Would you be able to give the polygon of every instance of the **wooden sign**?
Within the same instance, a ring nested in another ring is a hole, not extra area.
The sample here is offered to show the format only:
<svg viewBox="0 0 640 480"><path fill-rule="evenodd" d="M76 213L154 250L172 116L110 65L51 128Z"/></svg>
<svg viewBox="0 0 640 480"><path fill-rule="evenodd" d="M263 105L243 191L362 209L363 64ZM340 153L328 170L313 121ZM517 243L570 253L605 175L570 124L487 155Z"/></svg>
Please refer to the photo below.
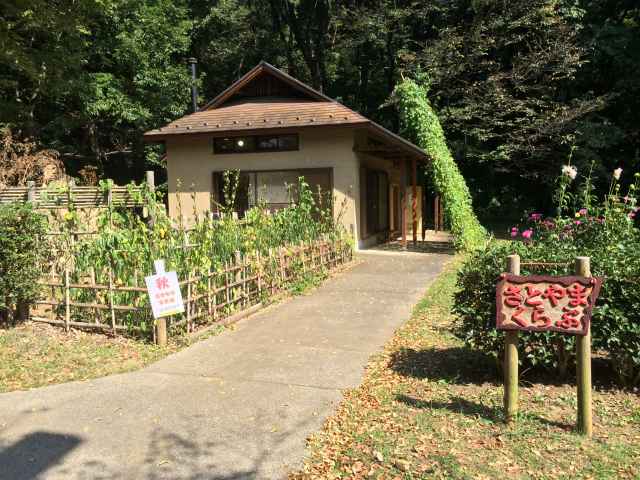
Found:
<svg viewBox="0 0 640 480"><path fill-rule="evenodd" d="M600 278L575 276L524 276L508 274L502 274L496 290L496 303L497 309L496 328L502 330L550 331L586 336L589 330L589 325L593 307L597 298L602 282Z"/></svg>

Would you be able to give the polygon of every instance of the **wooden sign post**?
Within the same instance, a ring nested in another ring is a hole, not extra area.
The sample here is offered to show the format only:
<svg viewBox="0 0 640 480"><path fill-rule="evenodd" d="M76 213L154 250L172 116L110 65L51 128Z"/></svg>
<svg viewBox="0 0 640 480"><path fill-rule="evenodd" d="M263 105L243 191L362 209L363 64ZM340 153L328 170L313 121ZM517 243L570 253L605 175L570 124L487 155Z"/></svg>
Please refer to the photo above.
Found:
<svg viewBox="0 0 640 480"><path fill-rule="evenodd" d="M179 313L184 313L185 310L176 271L166 272L164 260L155 260L154 263L156 274L145 277L146 284L153 315L156 320L157 345L164 346L167 344L167 326L165 317Z"/></svg>
<svg viewBox="0 0 640 480"><path fill-rule="evenodd" d="M589 437L592 431L591 386L590 318L602 283L601 279L591 277L589 261L589 257L577 257L576 262L576 276L520 276L520 259L518 255L510 255L508 259L507 267L508 273L502 274L496 290L496 305L497 309L496 328L505 331L504 394L505 419L508 423L515 420L518 410L518 331L540 332L554 331L577 336L577 362L578 430Z"/></svg>
<svg viewBox="0 0 640 480"><path fill-rule="evenodd" d="M590 437L592 434L592 414L591 387L592 383L591 370L591 342L590 329L587 329L586 334L576 338L577 353L576 363L577 373L577 403L578 413L577 422L578 430L585 435ZM576 257L575 270L577 275L584 277L591 277L589 257Z"/></svg>
<svg viewBox="0 0 640 480"><path fill-rule="evenodd" d="M504 386L504 398L505 418L508 424L514 421L518 411L518 389L519 373L518 340L519 334L518 330L507 330L505 334ZM511 274L516 275L520 275L520 257L517 255L510 255L507 260L507 271Z"/></svg>

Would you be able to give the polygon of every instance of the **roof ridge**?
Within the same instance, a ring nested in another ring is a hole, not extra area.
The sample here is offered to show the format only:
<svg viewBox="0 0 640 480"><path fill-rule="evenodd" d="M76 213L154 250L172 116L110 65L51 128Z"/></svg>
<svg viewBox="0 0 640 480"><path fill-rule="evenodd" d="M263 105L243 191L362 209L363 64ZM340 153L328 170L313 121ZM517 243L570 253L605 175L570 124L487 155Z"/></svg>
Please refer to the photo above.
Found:
<svg viewBox="0 0 640 480"><path fill-rule="evenodd" d="M261 60L258 64L233 83L214 98L198 110L199 111L214 109L221 105L234 94L261 74L266 72L276 77L298 90L317 100L325 102L338 102L297 79L265 61Z"/></svg>

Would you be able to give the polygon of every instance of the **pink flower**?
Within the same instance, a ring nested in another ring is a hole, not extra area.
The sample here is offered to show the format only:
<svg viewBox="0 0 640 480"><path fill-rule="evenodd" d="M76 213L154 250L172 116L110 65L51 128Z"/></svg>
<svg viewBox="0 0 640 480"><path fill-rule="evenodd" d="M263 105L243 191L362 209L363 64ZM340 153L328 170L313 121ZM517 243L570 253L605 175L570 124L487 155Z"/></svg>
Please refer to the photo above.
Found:
<svg viewBox="0 0 640 480"><path fill-rule="evenodd" d="M522 232L522 237L528 240L529 239L532 237L533 233L534 232L530 229L528 229Z"/></svg>
<svg viewBox="0 0 640 480"><path fill-rule="evenodd" d="M630 212L628 216L629 216L629 218L633 220L636 216L637 210L633 212Z"/></svg>
<svg viewBox="0 0 640 480"><path fill-rule="evenodd" d="M512 227L511 232L511 237L514 238L518 236L519 231L517 227Z"/></svg>
<svg viewBox="0 0 640 480"><path fill-rule="evenodd" d="M586 213L588 213L586 208L583 208L579 210L578 213L579 216L584 216L588 214Z"/></svg>
<svg viewBox="0 0 640 480"><path fill-rule="evenodd" d="M582 222L579 220L575 220L574 223L576 225L580 225Z"/></svg>
<svg viewBox="0 0 640 480"><path fill-rule="evenodd" d="M538 221L541 220L542 216L542 214L540 213L531 213L530 215L530 219L534 221Z"/></svg>

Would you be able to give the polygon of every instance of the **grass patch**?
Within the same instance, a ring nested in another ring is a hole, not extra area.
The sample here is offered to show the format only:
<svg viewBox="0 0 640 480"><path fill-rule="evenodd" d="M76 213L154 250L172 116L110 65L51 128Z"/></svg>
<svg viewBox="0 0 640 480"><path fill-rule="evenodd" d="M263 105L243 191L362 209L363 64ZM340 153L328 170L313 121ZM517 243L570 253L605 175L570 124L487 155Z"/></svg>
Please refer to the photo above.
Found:
<svg viewBox="0 0 640 480"><path fill-rule="evenodd" d="M178 349L177 345L164 348L122 337L110 337L106 335L73 330L67 334L62 329L42 324L28 322L14 328L0 329L0 392L28 389L51 384L79 380L84 380L138 369L167 355Z"/></svg>
<svg viewBox="0 0 640 480"><path fill-rule="evenodd" d="M322 430L309 439L310 456L302 471L291 474L291 479L334 478L418 479L426 478L481 479L505 478L534 479L576 478L597 479L640 478L637 460L640 456L640 399L636 393L611 389L594 390L594 438L586 439L574 433L575 415L575 384L557 384L556 379L529 381L523 377L520 392L520 416L515 426L507 427L503 421L501 384L497 380L494 360L464 346L451 332L453 318L450 312L455 289L456 271L461 259L457 257L430 287L408 322L400 328L382 352L371 359L363 384L358 388L347 392L335 415L327 420Z"/></svg>
<svg viewBox="0 0 640 480"><path fill-rule="evenodd" d="M113 374L137 370L170 354L187 347L195 343L220 334L226 330L233 330L235 326L212 325L193 335L186 335L183 329L169 336L169 345L164 348L139 340L123 337L72 329L68 334L60 328L40 323L27 322L14 328L0 328L0 393L18 390L22 390L71 381L91 379ZM323 283L327 278L337 275L356 264L354 261L330 272L314 273L309 272L292 285L286 293L273 298L266 298L264 303L277 303L288 295L305 295Z"/></svg>

